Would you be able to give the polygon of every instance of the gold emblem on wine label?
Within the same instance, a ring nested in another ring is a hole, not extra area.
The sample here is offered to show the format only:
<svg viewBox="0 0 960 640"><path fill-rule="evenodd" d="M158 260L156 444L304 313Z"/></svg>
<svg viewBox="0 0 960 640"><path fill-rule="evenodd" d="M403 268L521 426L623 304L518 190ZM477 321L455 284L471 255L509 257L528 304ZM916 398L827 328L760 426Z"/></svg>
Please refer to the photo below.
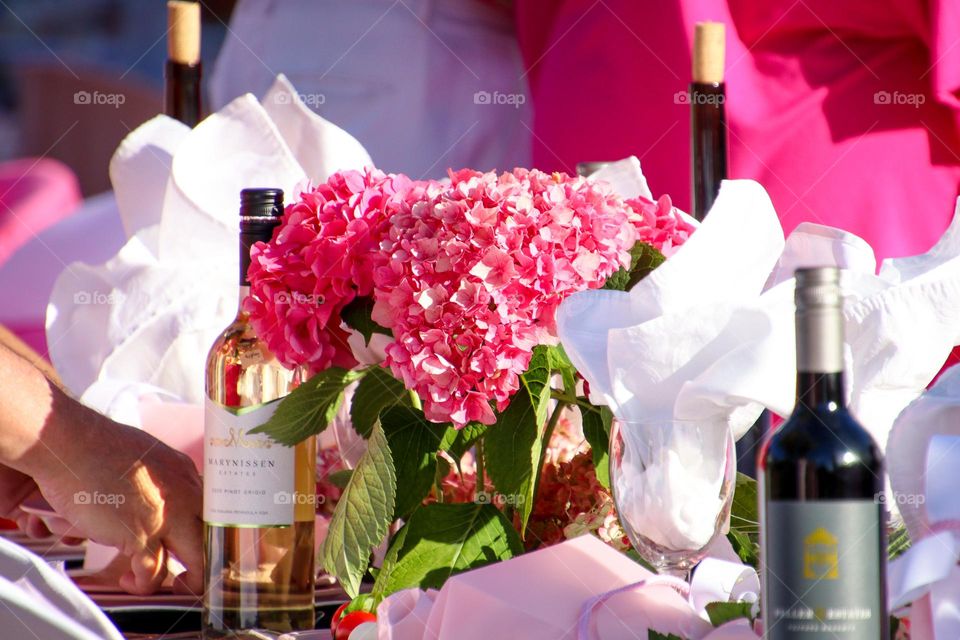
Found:
<svg viewBox="0 0 960 640"><path fill-rule="evenodd" d="M812 580L819 579L835 580L839 578L838 559L838 539L823 527L819 527L804 539L804 578Z"/></svg>

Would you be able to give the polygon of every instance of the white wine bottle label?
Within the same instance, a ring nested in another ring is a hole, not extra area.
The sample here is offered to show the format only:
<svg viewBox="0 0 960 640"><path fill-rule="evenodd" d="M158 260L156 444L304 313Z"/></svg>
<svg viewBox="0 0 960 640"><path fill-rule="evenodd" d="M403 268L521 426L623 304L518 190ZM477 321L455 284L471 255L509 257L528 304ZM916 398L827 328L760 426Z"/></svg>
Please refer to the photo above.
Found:
<svg viewBox="0 0 960 640"><path fill-rule="evenodd" d="M207 398L205 409L204 469L203 484L204 489L203 516L205 522L222 526L257 527L292 525L294 521L295 493L295 449L275 443L267 434L250 434L249 431L269 420L280 400L253 407L234 409L226 408Z"/></svg>
<svg viewBox="0 0 960 640"><path fill-rule="evenodd" d="M870 499L814 502L772 501L767 504L764 519L765 536L763 553L764 595L763 601L765 638L772 640L800 639L811 640L875 640L882 637L881 628L890 621L881 619L881 584L880 579L882 506Z"/></svg>

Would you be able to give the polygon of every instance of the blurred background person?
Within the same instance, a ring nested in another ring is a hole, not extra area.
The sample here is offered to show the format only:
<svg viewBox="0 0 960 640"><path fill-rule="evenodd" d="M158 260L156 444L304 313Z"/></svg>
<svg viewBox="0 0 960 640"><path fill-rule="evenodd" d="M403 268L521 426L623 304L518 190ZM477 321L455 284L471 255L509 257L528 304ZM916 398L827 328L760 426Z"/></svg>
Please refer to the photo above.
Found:
<svg viewBox="0 0 960 640"><path fill-rule="evenodd" d="M508 3L486 0L371 0L347 3L336 0L239 0L210 82L211 107L215 110L247 91L262 96L278 73L286 74L311 108L357 137L381 170L422 178L444 176L447 168L507 169L530 164L529 99L513 20Z"/></svg>
<svg viewBox="0 0 960 640"><path fill-rule="evenodd" d="M476 0L428 0L343 2L305 0L257 1L207 0L202 3L202 45L206 110L211 113L247 91L261 96L279 72L290 77L307 106L359 138L382 170L404 172L415 178L444 176L448 168L507 169L530 164L530 106L511 10L503 2ZM0 322L44 357L47 352L44 328L46 306L55 279L75 261L99 265L114 256L127 240L106 175L109 159L124 136L162 110L163 64L166 56L167 12L162 0L88 0L82 3L12 0L0 12L0 208Z"/></svg>
<svg viewBox="0 0 960 640"><path fill-rule="evenodd" d="M681 100L690 78L690 53L695 22L709 19L727 24L726 83L730 177L757 179L769 193L787 233L806 220L851 230L871 244L879 259L925 252L942 234L953 215L960 177L960 139L957 132L960 83L960 5L956 0L809 1L683 0L673 3L573 0L551 3L517 0L518 29L535 107L533 163L541 168L571 170L577 161L617 159L631 153L639 155L655 194L668 193L687 211L690 203L689 106Z"/></svg>

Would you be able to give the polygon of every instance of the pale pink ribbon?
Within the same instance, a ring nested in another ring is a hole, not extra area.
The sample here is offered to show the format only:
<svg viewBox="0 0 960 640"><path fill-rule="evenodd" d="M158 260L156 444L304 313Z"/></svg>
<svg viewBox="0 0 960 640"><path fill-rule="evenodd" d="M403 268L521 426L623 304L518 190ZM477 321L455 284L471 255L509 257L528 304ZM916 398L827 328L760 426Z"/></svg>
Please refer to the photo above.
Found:
<svg viewBox="0 0 960 640"><path fill-rule="evenodd" d="M596 596L585 602L580 614L578 624L578 640L590 640L590 624L594 610L600 605L619 594L656 585L668 586L674 589L684 598L688 598L690 593L690 585L681 579L671 576L663 576L655 575L649 578L627 585L618 588Z"/></svg>

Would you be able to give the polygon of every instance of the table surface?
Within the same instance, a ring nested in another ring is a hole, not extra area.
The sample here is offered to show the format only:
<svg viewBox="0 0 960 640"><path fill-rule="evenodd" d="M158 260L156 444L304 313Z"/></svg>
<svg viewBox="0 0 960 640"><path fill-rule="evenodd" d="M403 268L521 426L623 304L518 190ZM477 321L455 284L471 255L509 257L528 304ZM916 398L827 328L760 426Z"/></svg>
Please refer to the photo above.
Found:
<svg viewBox="0 0 960 640"><path fill-rule="evenodd" d="M85 585L80 584L81 588L107 614L128 640L192 640L201 638L199 632L201 603L197 597L174 594L168 587L150 596L133 596L120 590L99 585ZM61 544L56 537L43 539L31 538L16 530L2 530L0 535L24 547L52 563L62 563L70 576L80 577L87 575L81 569L85 551L85 545L73 546ZM323 576L318 581L315 601L317 609L317 624L323 625L336 608L349 599L339 586L328 576ZM324 640L330 638L329 633L318 635L314 632L309 635L309 640Z"/></svg>

